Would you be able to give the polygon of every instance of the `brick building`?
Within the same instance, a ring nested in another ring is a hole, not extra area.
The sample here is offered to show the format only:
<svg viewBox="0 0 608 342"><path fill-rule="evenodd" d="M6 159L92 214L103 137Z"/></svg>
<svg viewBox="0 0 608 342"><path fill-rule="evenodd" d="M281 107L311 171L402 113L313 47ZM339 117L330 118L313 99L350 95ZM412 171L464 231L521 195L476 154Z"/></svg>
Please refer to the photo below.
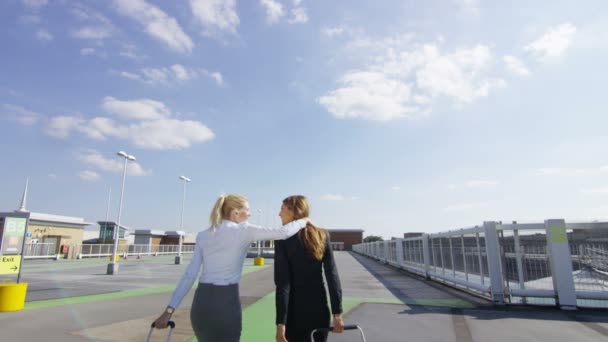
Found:
<svg viewBox="0 0 608 342"><path fill-rule="evenodd" d="M363 242L363 234L364 230L360 229L327 229L330 234L331 243L334 250L352 250L352 246Z"/></svg>

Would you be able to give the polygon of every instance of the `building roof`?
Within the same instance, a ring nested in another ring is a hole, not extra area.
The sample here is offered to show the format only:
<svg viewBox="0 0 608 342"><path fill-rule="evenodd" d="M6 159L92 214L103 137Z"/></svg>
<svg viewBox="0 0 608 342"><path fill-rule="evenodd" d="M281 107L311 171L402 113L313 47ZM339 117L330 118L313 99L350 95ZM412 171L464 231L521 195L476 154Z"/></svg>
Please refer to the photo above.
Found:
<svg viewBox="0 0 608 342"><path fill-rule="evenodd" d="M102 225L115 226L116 226L116 222L112 221L100 221L96 222L100 225L100 228ZM129 231L130 231L134 230L122 224L120 224L120 228L125 229Z"/></svg>
<svg viewBox="0 0 608 342"><path fill-rule="evenodd" d="M330 232L359 232L363 233L365 231L362 229L326 229Z"/></svg>
<svg viewBox="0 0 608 342"><path fill-rule="evenodd" d="M165 235L170 236L184 236L186 233L183 231L164 231Z"/></svg>
<svg viewBox="0 0 608 342"><path fill-rule="evenodd" d="M83 218L76 217L64 216L49 214L44 213L30 212L30 218L29 216L30 221L34 220L38 221L42 221L56 223L65 223L85 226L93 224L89 222L85 222Z"/></svg>
<svg viewBox="0 0 608 342"><path fill-rule="evenodd" d="M161 230L134 230L136 231L132 234L135 235L150 235L165 236L166 234L166 232Z"/></svg>

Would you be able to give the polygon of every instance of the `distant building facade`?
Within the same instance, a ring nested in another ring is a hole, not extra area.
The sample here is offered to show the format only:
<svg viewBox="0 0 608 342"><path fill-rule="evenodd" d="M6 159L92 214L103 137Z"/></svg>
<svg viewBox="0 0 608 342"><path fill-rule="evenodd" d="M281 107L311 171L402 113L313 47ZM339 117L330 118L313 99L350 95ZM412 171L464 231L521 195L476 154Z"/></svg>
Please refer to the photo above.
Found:
<svg viewBox="0 0 608 342"><path fill-rule="evenodd" d="M59 253L63 246L70 246L82 243L84 228L91 224L82 218L41 213L31 212L26 209L28 183L26 183L20 207L12 213L16 213L29 215L28 225L25 243L30 244L43 243L50 244L57 254ZM12 212L0 213L0 222L6 217L10 217ZM0 230L2 225L0 223Z"/></svg>
<svg viewBox="0 0 608 342"><path fill-rule="evenodd" d="M327 229L330 234L330 238L333 250L352 250L352 246L363 242L363 236L364 230L360 229Z"/></svg>
<svg viewBox="0 0 608 342"><path fill-rule="evenodd" d="M404 239L416 237L422 236L425 233L419 232L407 232L409 233L404 233L403 236Z"/></svg>

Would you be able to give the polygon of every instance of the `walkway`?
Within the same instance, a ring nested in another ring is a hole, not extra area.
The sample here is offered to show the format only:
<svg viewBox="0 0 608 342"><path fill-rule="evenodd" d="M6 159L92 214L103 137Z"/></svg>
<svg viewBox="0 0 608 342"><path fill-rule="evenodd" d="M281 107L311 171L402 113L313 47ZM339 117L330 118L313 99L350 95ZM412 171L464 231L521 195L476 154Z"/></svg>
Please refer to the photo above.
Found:
<svg viewBox="0 0 608 342"><path fill-rule="evenodd" d="M565 312L550 308L494 307L484 300L460 292L404 273L361 256L340 251L336 257L344 289L345 318L347 323L357 323L364 328L368 341L490 341L494 342L507 341L608 341L608 311L589 311ZM27 261L24 266L24 280L31 283L25 310L12 313L0 313L0 325L2 341L144 341L150 324L163 309L185 265L172 265L173 257L148 257L140 260L133 259L122 261L119 274L112 276L105 275L106 260ZM248 258L241 286L241 299L244 309L244 328L241 340L247 342L274 341L274 297L272 275L272 266L254 267ZM194 290L190 292L174 316L177 326L172 341L193 341L193 335L189 322L189 308ZM356 341L358 337L352 332L331 336L331 341ZM164 341L164 331L155 331L155 341Z"/></svg>

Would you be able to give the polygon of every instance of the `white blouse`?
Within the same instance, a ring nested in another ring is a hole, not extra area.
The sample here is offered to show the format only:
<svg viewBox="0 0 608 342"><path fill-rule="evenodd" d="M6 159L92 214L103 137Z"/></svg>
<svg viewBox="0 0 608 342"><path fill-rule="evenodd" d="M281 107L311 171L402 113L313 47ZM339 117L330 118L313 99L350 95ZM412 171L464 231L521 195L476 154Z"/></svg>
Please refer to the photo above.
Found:
<svg viewBox="0 0 608 342"><path fill-rule="evenodd" d="M250 244L255 241L285 239L293 235L306 225L306 220L300 219L278 228L268 228L250 224L246 222L239 224L229 220L223 220L215 230L209 229L197 233L196 243L193 256L175 290L169 303L169 307L178 308L183 298L191 288L202 267L202 273L198 282L219 285L226 285L239 283L243 266Z"/></svg>

